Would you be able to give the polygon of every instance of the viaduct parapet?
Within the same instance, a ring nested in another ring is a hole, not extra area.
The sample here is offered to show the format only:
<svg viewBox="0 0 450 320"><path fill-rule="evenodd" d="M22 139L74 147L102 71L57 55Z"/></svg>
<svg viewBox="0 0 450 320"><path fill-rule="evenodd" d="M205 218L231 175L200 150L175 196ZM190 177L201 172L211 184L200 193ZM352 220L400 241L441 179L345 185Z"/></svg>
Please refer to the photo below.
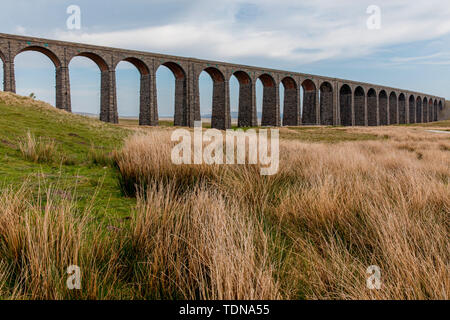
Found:
<svg viewBox="0 0 450 320"><path fill-rule="evenodd" d="M4 34L0 34L0 56L4 66L4 91L15 92L15 79L14 58L23 51L37 51L46 55L54 64L56 72L56 107L71 112L71 102L69 72L69 63L76 56L87 57L96 63L101 73L101 101L100 120L113 123L118 123L115 69L119 62L126 61L134 65L140 73L140 105L139 124L153 126L158 125L158 114L156 80L156 70L163 65L170 69L175 77L175 104L174 125L179 126L193 126L195 121L200 120L199 78L201 72L206 71L213 79L212 128L226 129L231 127L229 88L229 79L234 75L239 81L239 100L238 127L258 126L256 102L256 82L259 78L263 85L262 126L332 125L355 126L376 126L383 125L430 122L439 120L445 106L445 99L434 95L342 79L257 67L129 50ZM280 84L285 87L283 117L281 120L279 89ZM303 91L303 101L301 102L301 87Z"/></svg>

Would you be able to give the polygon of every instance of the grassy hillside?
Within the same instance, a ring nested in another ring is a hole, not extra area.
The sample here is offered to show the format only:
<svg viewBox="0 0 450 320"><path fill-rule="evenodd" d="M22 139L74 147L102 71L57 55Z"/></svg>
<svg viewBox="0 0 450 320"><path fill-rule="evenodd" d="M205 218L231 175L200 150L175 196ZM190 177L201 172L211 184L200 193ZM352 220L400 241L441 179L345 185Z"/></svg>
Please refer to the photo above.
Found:
<svg viewBox="0 0 450 320"><path fill-rule="evenodd" d="M72 189L76 186L76 195L69 196L76 197L81 206L85 205L85 201L91 199L94 192L98 193L93 210L100 216L108 212L118 216L129 215L130 208L135 204L134 200L123 197L117 183L116 171L104 156L122 145L124 137L130 134L129 130L103 123L97 120L64 112L44 103L27 98L8 93L0 92L0 184L7 185L19 186L26 180L33 190L37 191L41 183L52 184L57 184L61 192L69 192L65 189ZM54 161L34 162L25 159L20 149L20 144L25 141L28 133L32 135L37 139L42 139L43 144L54 144L56 149L53 156Z"/></svg>
<svg viewBox="0 0 450 320"><path fill-rule="evenodd" d="M450 258L448 242L450 203L450 138L448 134L429 130L450 130L450 121L421 125L404 125L384 127L308 127L280 129L280 164L278 174L261 177L258 166L248 165L217 166L205 165L174 165L171 160L171 122L164 121L159 128L139 128L130 119L114 125L57 110L47 104L0 91L0 299L376 299L448 299L450 291L448 262ZM68 291L66 268L70 265L79 265L82 273L82 290ZM366 287L367 269L371 265L379 265L382 275L382 289L373 291Z"/></svg>

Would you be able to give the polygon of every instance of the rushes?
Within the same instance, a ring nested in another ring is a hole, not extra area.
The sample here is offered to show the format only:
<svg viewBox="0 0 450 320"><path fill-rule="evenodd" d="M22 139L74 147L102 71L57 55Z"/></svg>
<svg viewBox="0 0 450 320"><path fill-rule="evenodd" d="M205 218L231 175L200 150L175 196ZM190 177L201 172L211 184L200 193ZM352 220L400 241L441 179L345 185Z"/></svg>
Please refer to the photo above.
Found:
<svg viewBox="0 0 450 320"><path fill-rule="evenodd" d="M50 139L45 140L41 138L37 138L28 131L26 137L22 139L19 143L19 148L23 155L25 159L33 162L40 163L50 163L54 162L57 158L58 154L55 141Z"/></svg>
<svg viewBox="0 0 450 320"><path fill-rule="evenodd" d="M170 183L176 188L178 192L183 192L193 188L198 184L207 182L211 180L217 167L204 164L202 165L176 165L171 162L171 152L173 144L170 139L171 132L163 131L161 132L152 132L148 134L137 134L127 139L122 149L114 154L114 160L119 172L119 184L123 193L127 196L135 196L138 189L145 190L148 186L161 184L166 185Z"/></svg>
<svg viewBox="0 0 450 320"><path fill-rule="evenodd" d="M143 297L170 299L276 299L281 297L279 287L273 276L275 266L271 264L268 254L268 240L261 223L242 214L237 203L226 201L219 193L206 190L202 187L196 188L190 194L181 196L176 194L172 185L165 189L148 189L145 199L139 198L137 211L133 221L132 241L134 250L142 255L137 268Z"/></svg>
<svg viewBox="0 0 450 320"><path fill-rule="evenodd" d="M130 221L114 222L112 227L99 222L90 215L90 209L78 210L72 201L58 199L50 189L45 197L36 199L26 187L17 191L3 190L0 197L0 298L73 299L298 299L448 299L450 288L449 260L450 167L448 136L427 134L400 127L358 130L390 136L387 140L322 144L282 141L280 145L280 172L273 177L262 177L255 166L174 166L170 160L171 142L167 130L128 138L123 149L113 154L124 193L137 196L137 204ZM65 288L67 264L79 264L83 271L82 291L74 293ZM381 290L368 290L366 268L375 264L381 268Z"/></svg>

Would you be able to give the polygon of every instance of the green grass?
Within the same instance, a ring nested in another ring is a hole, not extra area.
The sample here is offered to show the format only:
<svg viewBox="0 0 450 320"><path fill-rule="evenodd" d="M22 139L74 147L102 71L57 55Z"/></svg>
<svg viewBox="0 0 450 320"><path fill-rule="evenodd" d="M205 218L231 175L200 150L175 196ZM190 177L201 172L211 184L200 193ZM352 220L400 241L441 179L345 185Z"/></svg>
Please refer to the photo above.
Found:
<svg viewBox="0 0 450 320"><path fill-rule="evenodd" d="M96 216L113 215L117 217L128 216L136 200L123 197L117 182L117 173L113 165L97 160L103 156L107 158L109 153L121 146L125 137L132 132L117 126L101 123L97 120L63 112L43 106L10 105L0 100L0 186L4 187L12 185L18 187L25 181L37 192L44 180L46 184L53 184L62 190L72 190L76 185L76 194L69 196L76 197L78 205L83 208L92 198L93 194L97 192L96 200L93 209ZM36 163L26 160L19 149L19 142L26 137L28 131L38 138L54 139L59 153L68 159L63 163ZM97 161L93 161L91 148L95 150Z"/></svg>
<svg viewBox="0 0 450 320"><path fill-rule="evenodd" d="M416 124L411 124L401 125L403 126L407 126L411 127L415 126L426 127L432 127L446 128L450 128L450 121L448 120L444 120L442 121L435 122Z"/></svg>
<svg viewBox="0 0 450 320"><path fill-rule="evenodd" d="M288 127L290 128L285 128L280 131L280 136L282 139L293 140L298 140L308 142L316 142L335 143L345 141L358 141L375 140L386 139L387 137L383 136L379 136L374 134L355 132L349 130L341 127Z"/></svg>

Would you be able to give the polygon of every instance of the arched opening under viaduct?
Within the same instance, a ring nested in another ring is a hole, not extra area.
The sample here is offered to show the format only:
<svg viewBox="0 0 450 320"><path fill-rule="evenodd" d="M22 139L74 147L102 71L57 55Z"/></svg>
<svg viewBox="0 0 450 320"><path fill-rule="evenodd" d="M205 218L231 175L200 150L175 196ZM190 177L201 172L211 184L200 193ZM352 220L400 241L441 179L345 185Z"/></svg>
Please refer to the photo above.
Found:
<svg viewBox="0 0 450 320"><path fill-rule="evenodd" d="M283 126L296 126L300 125L300 113L301 115L300 105L299 100L300 102L299 92L296 81L291 77L285 77L281 82L280 86L282 86L284 90L283 95Z"/></svg>
<svg viewBox="0 0 450 320"><path fill-rule="evenodd" d="M438 119L438 103L436 99L434 102L434 106L433 117L434 121L437 121Z"/></svg>
<svg viewBox="0 0 450 320"><path fill-rule="evenodd" d="M136 58L124 58L116 67L117 96L118 104L117 106L119 118L135 117L138 116L140 125L151 125L150 117L151 115L149 104L150 96L150 85L149 70L145 63Z"/></svg>
<svg viewBox="0 0 450 320"><path fill-rule="evenodd" d="M302 125L317 125L317 111L316 104L317 90L316 86L312 80L308 79L303 81L302 85L303 93L302 121Z"/></svg>
<svg viewBox="0 0 450 320"><path fill-rule="evenodd" d="M434 120L433 100L431 99L429 99L428 109L429 121L429 122L433 122Z"/></svg>
<svg viewBox="0 0 450 320"><path fill-rule="evenodd" d="M389 124L398 124L398 101L397 96L395 92L391 92L390 96L389 97Z"/></svg>
<svg viewBox="0 0 450 320"><path fill-rule="evenodd" d="M174 126L183 126L187 125L186 100L186 74L183 68L178 63L172 62L164 62L156 69L156 83L155 116L159 122L160 116L166 119L173 119Z"/></svg>
<svg viewBox="0 0 450 320"><path fill-rule="evenodd" d="M351 126L352 124L352 93L351 88L347 85L346 84L341 87L339 95L340 97L340 115L341 125L346 126Z"/></svg>
<svg viewBox="0 0 450 320"><path fill-rule="evenodd" d="M428 119L428 99L425 97L423 100L423 117L422 122L425 123L429 122Z"/></svg>
<svg viewBox="0 0 450 320"><path fill-rule="evenodd" d="M109 89L110 77L108 65L103 58L96 54L89 52L81 52L70 60L69 65L70 90L69 97L71 103L73 112L91 115L99 115L100 121L118 123L117 102L111 103L111 98Z"/></svg>
<svg viewBox="0 0 450 320"><path fill-rule="evenodd" d="M262 112L261 126L280 126L280 122L279 97L279 90L277 86L276 82L272 76L268 74L261 74L258 78L261 82L263 86Z"/></svg>
<svg viewBox="0 0 450 320"><path fill-rule="evenodd" d="M320 97L319 95L320 103L320 124L323 125L333 125L333 90L332 85L328 82L323 82L321 86L320 87Z"/></svg>
<svg viewBox="0 0 450 320"><path fill-rule="evenodd" d="M398 117L400 125L401 124L406 124L406 102L406 98L404 94L402 92L399 96L398 108L399 112Z"/></svg>
<svg viewBox="0 0 450 320"><path fill-rule="evenodd" d="M200 110L211 113L211 127L218 129L227 129L231 127L231 118L227 90L229 90L228 84L225 80L225 77L219 69L212 67L208 67L203 70L201 76L207 73L212 81L212 96L207 94L207 92L203 92L203 87L199 84L200 90ZM196 121L200 118L200 114L195 114ZM205 88L205 91L209 89L211 93L211 88ZM202 82L200 78L198 82ZM202 94L204 98L202 99Z"/></svg>
<svg viewBox="0 0 450 320"><path fill-rule="evenodd" d="M409 99L409 123L416 123L416 105L415 98L412 94Z"/></svg>
<svg viewBox="0 0 450 320"><path fill-rule="evenodd" d="M251 79L248 73L243 71L235 71L232 76L232 78L236 78L239 84L238 103L238 127L250 127L257 126L258 122L256 111L256 106L255 97L253 93L254 87ZM230 94L231 97L231 91Z"/></svg>
<svg viewBox="0 0 450 320"><path fill-rule="evenodd" d="M368 92L367 96L367 100L368 120L368 125L371 126L377 126L377 96L376 92L372 87Z"/></svg>
<svg viewBox="0 0 450 320"><path fill-rule="evenodd" d="M387 94L385 90L381 90L379 94L379 109L380 125L388 125L388 99Z"/></svg>
<svg viewBox="0 0 450 320"><path fill-rule="evenodd" d="M16 88L16 92L21 95L28 96L32 94L38 99L49 103L54 106L59 107L61 106L59 98L56 89L58 73L58 69L61 67L61 63L58 57L50 50L46 48L37 46L29 46L20 51L14 58ZM40 83L38 88L35 83Z"/></svg>
<svg viewBox="0 0 450 320"><path fill-rule="evenodd" d="M416 102L416 123L422 123L423 121L423 114L422 103L422 99L421 97L417 97Z"/></svg>
<svg viewBox="0 0 450 320"><path fill-rule="evenodd" d="M365 94L364 89L360 86L359 86L355 89L354 96L354 104L355 124L357 126L364 126L365 124Z"/></svg>

